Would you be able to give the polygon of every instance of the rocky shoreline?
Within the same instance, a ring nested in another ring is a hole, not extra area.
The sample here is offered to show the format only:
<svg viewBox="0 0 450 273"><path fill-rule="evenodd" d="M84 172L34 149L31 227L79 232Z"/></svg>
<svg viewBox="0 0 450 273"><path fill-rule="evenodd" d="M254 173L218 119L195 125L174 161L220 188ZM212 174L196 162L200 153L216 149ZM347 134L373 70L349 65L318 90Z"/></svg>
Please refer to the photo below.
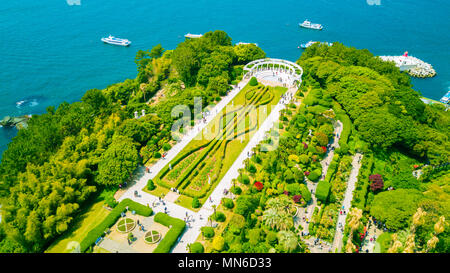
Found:
<svg viewBox="0 0 450 273"><path fill-rule="evenodd" d="M432 65L412 56L379 56L384 61L389 61L394 62L396 66L400 68L401 71L405 71L411 76L421 78L435 77L437 74Z"/></svg>

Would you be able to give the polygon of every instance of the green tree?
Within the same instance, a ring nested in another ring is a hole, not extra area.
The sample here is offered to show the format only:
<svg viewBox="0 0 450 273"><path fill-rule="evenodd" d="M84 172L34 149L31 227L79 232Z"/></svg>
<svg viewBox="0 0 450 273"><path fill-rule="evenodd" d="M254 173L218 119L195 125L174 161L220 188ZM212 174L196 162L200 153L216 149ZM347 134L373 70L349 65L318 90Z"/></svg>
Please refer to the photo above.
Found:
<svg viewBox="0 0 450 273"><path fill-rule="evenodd" d="M98 168L99 173L97 180L99 184L107 186L117 186L128 179L137 166L139 158L135 144L131 138L123 136L114 136L111 144L102 156Z"/></svg>

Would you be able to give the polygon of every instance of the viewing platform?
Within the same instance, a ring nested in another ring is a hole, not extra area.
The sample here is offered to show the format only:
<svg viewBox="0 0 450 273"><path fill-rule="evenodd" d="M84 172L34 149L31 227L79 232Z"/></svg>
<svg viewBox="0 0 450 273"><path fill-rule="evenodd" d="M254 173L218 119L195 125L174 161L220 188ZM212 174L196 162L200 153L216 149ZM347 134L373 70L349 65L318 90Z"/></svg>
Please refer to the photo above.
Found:
<svg viewBox="0 0 450 273"><path fill-rule="evenodd" d="M387 61L394 62L396 66L400 68L401 71L406 71L410 75L414 77L423 78L432 77L436 76L436 72L433 68L432 65L412 56L408 56L406 51L405 54L401 56L379 56L383 61Z"/></svg>

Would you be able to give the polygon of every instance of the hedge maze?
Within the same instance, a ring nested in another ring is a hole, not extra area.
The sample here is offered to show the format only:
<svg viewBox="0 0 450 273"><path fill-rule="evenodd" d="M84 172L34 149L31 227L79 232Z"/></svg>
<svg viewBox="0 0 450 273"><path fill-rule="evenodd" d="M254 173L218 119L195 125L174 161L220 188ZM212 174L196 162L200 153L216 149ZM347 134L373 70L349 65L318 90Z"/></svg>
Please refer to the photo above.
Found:
<svg viewBox="0 0 450 273"><path fill-rule="evenodd" d="M158 184L167 188L176 188L183 194L191 197L204 198L222 178L256 131L271 111L271 107L277 103L287 89L280 87L272 87L260 85L254 86L247 85L215 118L211 123L206 126L174 159L161 170L154 180Z"/></svg>

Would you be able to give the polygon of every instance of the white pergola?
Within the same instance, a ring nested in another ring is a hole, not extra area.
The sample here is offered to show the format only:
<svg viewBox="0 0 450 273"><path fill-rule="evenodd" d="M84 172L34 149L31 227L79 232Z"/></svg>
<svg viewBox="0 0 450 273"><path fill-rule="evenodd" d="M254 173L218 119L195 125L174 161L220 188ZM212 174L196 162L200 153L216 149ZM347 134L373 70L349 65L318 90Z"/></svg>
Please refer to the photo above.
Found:
<svg viewBox="0 0 450 273"><path fill-rule="evenodd" d="M295 85L300 86L302 79L303 69L297 64L293 62L285 60L279 59L267 58L253 61L244 66L243 71L244 74L243 79L248 79L254 76L257 77L268 73L272 73L277 72L282 74L287 75L292 85L297 84Z"/></svg>

